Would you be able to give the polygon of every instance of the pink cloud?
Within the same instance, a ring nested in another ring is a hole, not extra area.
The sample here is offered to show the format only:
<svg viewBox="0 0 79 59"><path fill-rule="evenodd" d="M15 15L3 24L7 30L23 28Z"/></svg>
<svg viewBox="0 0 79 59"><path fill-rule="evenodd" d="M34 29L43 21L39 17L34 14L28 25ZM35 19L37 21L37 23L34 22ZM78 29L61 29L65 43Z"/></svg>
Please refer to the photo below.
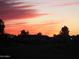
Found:
<svg viewBox="0 0 79 59"><path fill-rule="evenodd" d="M67 3L62 3L58 5L54 5L57 6L68 6L75 5L79 5L79 2L65 2Z"/></svg>
<svg viewBox="0 0 79 59"><path fill-rule="evenodd" d="M0 1L0 16L2 19L24 19L24 18L33 18L33 17L41 16L41 15L45 15L45 14L41 14L39 12L38 13L36 9L31 9L31 7L33 7L34 5L29 5L29 3L25 3L28 4L28 5L21 6L21 4L25 4L24 2L12 2L12 3L6 3L9 2L10 0L2 0ZM26 8L26 9L23 9L23 8ZM18 6L19 4L20 6ZM12 0L11 0L12 1ZM30 7L30 8L29 7Z"/></svg>

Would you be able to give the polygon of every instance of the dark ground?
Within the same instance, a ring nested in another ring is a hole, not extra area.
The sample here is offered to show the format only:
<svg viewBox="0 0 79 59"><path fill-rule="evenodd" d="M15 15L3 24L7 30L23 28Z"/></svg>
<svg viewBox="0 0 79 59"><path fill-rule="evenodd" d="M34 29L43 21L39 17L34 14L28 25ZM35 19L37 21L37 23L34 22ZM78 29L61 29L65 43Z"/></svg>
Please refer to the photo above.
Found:
<svg viewBox="0 0 79 59"><path fill-rule="evenodd" d="M74 57L78 57L79 55L79 48L78 47L73 45L74 46L70 45L72 46L67 45L69 46L65 45L61 45L63 44L58 45L46 44L31 44L30 43L28 44L17 43L11 42L6 41L8 42L0 42L0 55L8 55L12 57L10 58L17 59L21 59L32 58L30 59L35 58L41 58L39 59L44 58L61 58L59 57L67 58L72 57L70 58Z"/></svg>

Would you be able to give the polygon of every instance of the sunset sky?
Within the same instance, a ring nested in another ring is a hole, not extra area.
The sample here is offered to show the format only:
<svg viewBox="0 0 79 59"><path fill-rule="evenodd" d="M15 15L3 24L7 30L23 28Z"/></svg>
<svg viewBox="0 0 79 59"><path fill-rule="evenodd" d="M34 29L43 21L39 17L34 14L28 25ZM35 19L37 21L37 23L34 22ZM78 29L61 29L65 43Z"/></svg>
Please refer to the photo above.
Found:
<svg viewBox="0 0 79 59"><path fill-rule="evenodd" d="M38 34L36 33L40 32L45 35L53 36L53 34L58 34L60 30L64 25L68 26L70 31L70 35L74 35L79 34L79 0L0 0L0 18L4 20L2 21L4 21L6 26L5 28L5 32L8 33L13 34L17 34L15 35L19 34L22 29L23 29L30 32L30 34Z"/></svg>

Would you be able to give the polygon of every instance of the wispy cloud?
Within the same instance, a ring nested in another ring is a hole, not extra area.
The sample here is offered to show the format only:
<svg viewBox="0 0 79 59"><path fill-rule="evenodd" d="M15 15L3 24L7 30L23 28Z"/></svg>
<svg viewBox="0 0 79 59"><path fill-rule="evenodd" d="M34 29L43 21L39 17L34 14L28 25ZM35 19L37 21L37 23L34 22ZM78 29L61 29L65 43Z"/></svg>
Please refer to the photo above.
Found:
<svg viewBox="0 0 79 59"><path fill-rule="evenodd" d="M53 6L70 6L79 5L79 2L65 2L67 3L63 2L65 3L61 3Z"/></svg>
<svg viewBox="0 0 79 59"><path fill-rule="evenodd" d="M29 5L29 3L19 2L14 2L11 0L0 0L0 17L4 19L20 19L29 18L36 17L41 15L45 15L43 14L39 14L41 13L37 12L37 10L32 8L31 10L31 7L35 6L33 5ZM28 4L26 5L22 5L21 7L21 4ZM25 8L27 9L22 9ZM9 2L10 1L12 2ZM29 9L29 7L30 7L30 8Z"/></svg>

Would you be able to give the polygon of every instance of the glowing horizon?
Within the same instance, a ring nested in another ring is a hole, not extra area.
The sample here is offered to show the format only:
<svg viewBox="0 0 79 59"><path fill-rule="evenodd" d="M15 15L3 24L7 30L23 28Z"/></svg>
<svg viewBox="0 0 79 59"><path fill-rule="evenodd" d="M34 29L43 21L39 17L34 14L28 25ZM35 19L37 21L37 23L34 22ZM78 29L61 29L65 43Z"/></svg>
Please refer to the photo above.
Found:
<svg viewBox="0 0 79 59"><path fill-rule="evenodd" d="M5 28L5 32L8 33L13 34L17 34L15 35L19 34L22 29L26 30L24 31L29 31L31 35L32 34L38 34L36 33L40 32L45 35L53 36L53 34L58 34L62 26L63 27L65 25L69 27L70 33L70 35L74 35L79 34L79 23L78 25L79 19L78 21L79 17L79 1L77 0L37 0L39 1L35 0L13 0L15 1L11 0L1 0L0 3L0 19L1 17L4 21L6 26Z"/></svg>

